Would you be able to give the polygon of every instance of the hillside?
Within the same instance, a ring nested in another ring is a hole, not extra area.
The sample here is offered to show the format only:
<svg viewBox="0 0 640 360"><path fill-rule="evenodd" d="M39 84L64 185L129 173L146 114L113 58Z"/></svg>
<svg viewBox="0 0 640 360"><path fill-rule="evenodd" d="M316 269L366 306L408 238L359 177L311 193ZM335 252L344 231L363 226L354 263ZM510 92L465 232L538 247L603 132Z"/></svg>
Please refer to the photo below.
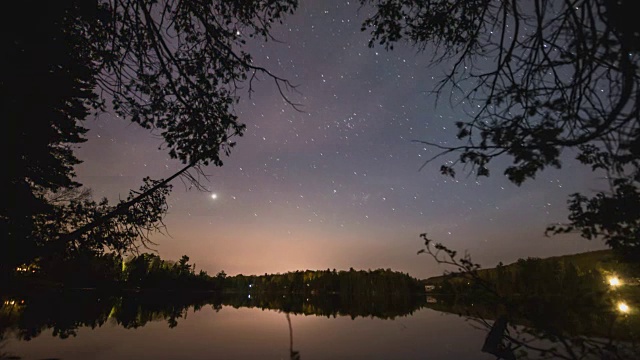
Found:
<svg viewBox="0 0 640 360"><path fill-rule="evenodd" d="M552 334L560 333L573 335L585 335L605 338L610 335L619 340L630 340L640 326L640 273L636 265L620 262L610 249L577 254L544 258L534 258L520 259L514 263L478 270L477 274L467 273L454 273L422 280L430 299L427 306L436 310L466 315L471 317L493 320L505 315L511 323L528 327L548 330Z"/></svg>
<svg viewBox="0 0 640 360"><path fill-rule="evenodd" d="M612 250L600 250L589 252L543 258L534 258L520 259L513 263L493 268L481 269L477 273L482 277L490 277L497 272L498 267L503 271L508 273L513 272L527 262L534 262L543 267L557 266L559 263L563 268L568 264L572 264L579 273L585 273L597 271L606 276L615 275L622 276L633 279L637 276L637 272L632 270L629 265L621 262L616 258ZM422 281L427 284L437 285L446 279L450 279L455 276L448 274L428 278Z"/></svg>

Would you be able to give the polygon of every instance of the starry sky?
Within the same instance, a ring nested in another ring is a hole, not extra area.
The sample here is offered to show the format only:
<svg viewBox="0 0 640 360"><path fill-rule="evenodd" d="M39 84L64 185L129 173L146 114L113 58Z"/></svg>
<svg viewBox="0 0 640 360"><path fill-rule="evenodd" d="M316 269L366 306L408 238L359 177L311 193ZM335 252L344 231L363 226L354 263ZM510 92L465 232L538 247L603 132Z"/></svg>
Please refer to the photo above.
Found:
<svg viewBox="0 0 640 360"><path fill-rule="evenodd" d="M255 85L254 94L244 93L235 111L248 129L222 167L205 167L207 192L196 191L177 180L171 195L166 234L152 237L161 257L174 260L186 253L197 268L214 274L223 269L227 274L262 274L308 269L363 269L390 268L423 278L443 272L429 257L415 253L423 246L419 234L425 232L435 240L461 252L468 251L483 267L512 262L521 257L558 255L602 248L602 244L570 235L548 238L543 235L547 224L567 220L566 195L577 191L588 192L605 187L605 180L574 162L571 152L564 154L563 170L548 170L518 188L501 174L509 159L505 158L493 163L491 178L478 178L459 167L456 180L441 175L438 170L447 157L419 169L437 150L413 141L424 140L446 145L456 145L454 122L468 118L464 111L475 106L445 95L438 101L429 93L450 64L431 65L430 49L420 53L408 45L398 46L392 51L368 47L368 35L359 29L370 10L352 1L301 1L298 11L272 30L277 41L248 44L255 62L298 85L297 92L287 93L292 101L303 104L300 113L284 102L272 81L265 79ZM85 162L77 168L79 180L94 190L94 197L123 198L148 175L156 179L169 176L183 166L158 148L162 140L122 118L106 113L86 121L89 141L76 152Z"/></svg>

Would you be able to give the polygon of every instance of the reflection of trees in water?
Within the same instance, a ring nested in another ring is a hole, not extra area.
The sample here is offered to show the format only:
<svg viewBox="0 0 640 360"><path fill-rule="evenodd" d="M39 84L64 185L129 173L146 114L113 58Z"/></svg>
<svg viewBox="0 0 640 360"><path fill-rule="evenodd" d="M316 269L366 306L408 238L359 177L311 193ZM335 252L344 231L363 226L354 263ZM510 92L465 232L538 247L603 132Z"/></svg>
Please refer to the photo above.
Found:
<svg viewBox="0 0 640 360"><path fill-rule="evenodd" d="M287 311L286 316L286 318L288 323L289 333L290 344L289 349L290 359L293 360L300 360L300 355L299 351L294 351L293 348L293 330L290 317L290 315Z"/></svg>
<svg viewBox="0 0 640 360"><path fill-rule="evenodd" d="M479 298L474 302L463 297L452 298L443 295L436 303L428 303L427 307L443 312L457 314L466 318L469 323L476 328L488 331L481 351L495 355L503 359L519 358L584 359L639 359L640 351L637 344L640 321L639 316L619 314L612 310L599 312L590 307L570 306L552 298L540 299L534 304L522 304L509 308L497 303L484 303Z"/></svg>
<svg viewBox="0 0 640 360"><path fill-rule="evenodd" d="M289 330L289 355L291 359L300 359L299 351L293 349L293 330L290 314L299 314L325 316L373 317L387 319L409 315L424 305L422 298L409 294L395 294L358 297L352 294L342 297L337 295L309 298L302 296L275 294L267 294L255 295L250 298L245 294L198 293L194 294L141 293L116 296L95 292L56 293L17 297L5 297L1 300L6 303L0 309L0 337L11 334L20 339L29 340L39 336L42 332L51 329L54 336L65 338L76 335L77 329L81 327L100 327L108 322L127 328L139 328L155 321L166 321L170 328L177 326L179 320L186 317L187 312L191 307L195 312L209 305L218 312L224 305L236 308L258 308L285 312Z"/></svg>
<svg viewBox="0 0 640 360"><path fill-rule="evenodd" d="M388 294L380 293L358 294L354 293L340 294L329 294L321 296L309 296L298 294L262 293L264 294L253 294L250 298L246 296L229 296L224 298L225 304L235 307L245 307L278 310L294 314L313 315L331 317L341 316L360 317L374 317L384 319L393 319L400 316L407 316L424 306L425 302L424 296L416 294L404 293L394 293Z"/></svg>
<svg viewBox="0 0 640 360"><path fill-rule="evenodd" d="M513 349L509 345L504 343L503 339L506 333L508 323L506 317L500 316L491 327L483 345L481 351L491 354L503 359L510 360L515 360L515 355Z"/></svg>
<svg viewBox="0 0 640 360"><path fill-rule="evenodd" d="M638 359L640 354L637 344L637 340L619 339L613 336L605 337L594 337L561 333L543 328L535 328L518 325L508 322L505 315L492 322L479 318L470 319L481 327L489 330L483 346L482 351L495 355L500 359L530 358L539 359L565 359L569 360L578 359Z"/></svg>
<svg viewBox="0 0 640 360"><path fill-rule="evenodd" d="M74 293L54 293L1 299L4 304L0 310L0 338L12 335L25 340L31 339L50 329L56 337L64 338L75 335L79 327L99 327L109 322L127 328L139 328L155 321L167 321L168 327L175 327L191 307L195 312L208 305L218 312L223 306L269 309L285 313L289 329L289 354L291 359L300 359L300 353L294 349L291 316L297 314L324 316L374 317L384 319L406 316L423 307L464 315L474 324L489 332L482 350L509 360L509 352L521 358L524 350L528 350L530 356L546 353L547 357L572 359L608 357L614 359L636 358L628 355L622 345L633 339L622 336L640 328L637 314L623 316L614 312L586 312L589 308L580 307L565 298L537 298L535 302L512 302L511 306L462 296L439 296L436 303L427 303L426 296L394 295L358 298L354 295L340 297L339 295L310 297L276 294L254 294L250 298L245 294L202 293L198 294L136 293L116 296L95 292L78 292Z"/></svg>
<svg viewBox="0 0 640 360"><path fill-rule="evenodd" d="M209 302L202 297L194 296L177 296L152 294L143 296L115 296L93 292L86 293L78 292L74 293L59 293L39 294L20 298L21 305L12 307L5 305L0 309L0 335L12 331L17 338L28 340L38 336L47 329L52 329L53 335L62 338L76 335L76 330L81 327L97 328L108 322L113 322L125 328L135 328L144 326L148 323L154 321L167 320L170 327L176 326L178 319L184 317L188 308L193 307L198 309Z"/></svg>
<svg viewBox="0 0 640 360"><path fill-rule="evenodd" d="M520 358L563 359L640 359L638 331L640 327L640 314L631 310L627 304L621 308L621 298L627 298L635 309L639 300L637 287L633 286L626 289L610 289L601 275L587 272L579 275L572 266L560 272L554 263L531 260L520 262L508 269L501 267L481 272L468 256L458 257L456 252L432 241L424 235L425 247L424 252L430 255L439 263L455 266L458 271L438 279L437 292L437 302L428 302L426 306L436 310L459 314L477 327L488 332L482 351L492 354L504 359ZM548 267L554 271L547 272L544 267ZM523 284L522 278L531 278ZM506 273L509 278L501 279Z"/></svg>
<svg viewBox="0 0 640 360"><path fill-rule="evenodd" d="M243 307L276 310L291 314L326 316L374 317L386 319L409 315L424 305L424 300L420 297L409 294L395 294L358 297L353 294L346 296L335 295L309 298L302 296L275 294L267 294L255 295L250 298L245 294L193 293L137 293L118 296L97 292L82 292L60 293L56 292L23 297L3 298L4 305L0 309L0 335L11 332L21 339L28 340L37 336L47 329L52 329L54 335L63 338L76 335L76 329L86 326L93 328L99 327L108 322L114 323L126 328L138 328L155 321L166 321L171 328L177 326L180 319L185 318L188 309L198 310L210 304L214 310L218 311L225 305L237 308ZM7 304L14 301L14 305Z"/></svg>

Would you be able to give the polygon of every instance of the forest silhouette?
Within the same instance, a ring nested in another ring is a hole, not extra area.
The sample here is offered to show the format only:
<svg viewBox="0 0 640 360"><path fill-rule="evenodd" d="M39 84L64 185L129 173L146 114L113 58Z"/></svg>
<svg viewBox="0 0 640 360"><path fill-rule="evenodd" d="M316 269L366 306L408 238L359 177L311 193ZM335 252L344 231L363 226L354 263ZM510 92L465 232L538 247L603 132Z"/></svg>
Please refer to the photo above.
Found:
<svg viewBox="0 0 640 360"><path fill-rule="evenodd" d="M9 125L3 136L9 168L0 175L2 198L0 210L0 287L18 292L4 300L2 322L29 339L50 326L61 337L72 335L79 325L96 326L113 317L126 328L140 326L158 316L174 326L187 307L208 305L257 306L286 312L391 318L408 314L424 305L414 297L424 291L423 284L409 275L386 270L362 271L304 271L262 276L210 276L204 271L197 272L186 255L175 263L141 251L153 247L152 237L164 228L172 180L181 179L202 191L198 176L206 165L220 166L246 128L233 108L241 95L253 93L253 84L261 75L274 83L284 103L299 109L290 92L295 87L285 78L255 64L240 33L259 42L270 40L272 25L282 22L299 7L296 0L244 1L153 1L149 0L95 1L64 0L52 2L17 1L2 16L2 112ZM517 186L529 181L547 167L562 168L562 155L574 151L577 162L608 179L608 189L591 194L570 194L568 222L548 226L548 234L579 233L583 238L602 241L637 275L640 252L640 95L640 27L632 0L535 1L449 1L360 0L373 11L361 27L371 35L370 46L381 46L390 51L404 41L433 55L433 63L450 62L454 66L435 90L438 95L456 93L475 107L467 118L455 123L459 145L446 146L426 140L418 141L441 151L428 162L455 154L455 159L439 168L442 175L453 176L463 166L474 176L489 176L494 158L505 157L512 161L502 172ZM551 304L546 293L562 294L556 305L566 310L584 299L596 310L605 304L593 298L574 297L587 287L593 297L607 292L596 274L581 273L570 266L546 268L535 261L525 261L518 276L500 271L481 273L477 264L425 236L426 251L438 262L453 266L459 273L443 283L452 309L484 297L485 307L496 304L514 308L505 310L506 321L545 327L549 325L518 319L536 302ZM163 179L141 178L140 187L116 202L95 198L76 178L75 168L80 162L73 149L88 139L83 122L91 115L109 112L160 136L167 156L182 164L179 171ZM107 296L102 309L83 305L82 296L66 301L20 297L36 288L58 289L88 287L117 291L158 290L193 294L163 298L164 304L139 305L131 297ZM582 349L624 358L625 353L587 341L583 339ZM247 295L229 300L213 301L196 293L206 291ZM87 313L61 312L60 318L51 318L55 306L72 306ZM37 314L25 320L6 308ZM305 300L322 293L324 300ZM546 331L547 340L559 334Z"/></svg>

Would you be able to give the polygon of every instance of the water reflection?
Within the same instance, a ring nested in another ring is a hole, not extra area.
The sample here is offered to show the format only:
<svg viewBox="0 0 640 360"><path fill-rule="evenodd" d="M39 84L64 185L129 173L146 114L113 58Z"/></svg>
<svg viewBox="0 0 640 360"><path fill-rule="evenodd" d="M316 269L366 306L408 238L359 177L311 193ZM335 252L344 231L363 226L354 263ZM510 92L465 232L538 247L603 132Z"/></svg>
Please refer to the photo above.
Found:
<svg viewBox="0 0 640 360"><path fill-rule="evenodd" d="M217 353L213 358L229 358L235 350L230 347L235 344L247 353L235 358L279 358L300 359L303 351L306 360L316 358L346 358L345 352L357 358L368 356L375 359L398 358L393 353L403 353L402 359L422 359L429 353L435 358L523 358L523 350L533 347L546 348L549 334L573 334L572 340L581 339L584 343L571 346L583 346L608 339L617 343L634 340L629 335L637 332L638 318L633 313L622 315L622 310L587 315L577 306L572 307L558 301L554 310L549 303L532 304L526 311L530 317L516 316L500 306L482 305L432 293L428 296L384 296L358 298L337 296L311 297L278 294L260 295L203 293L197 294L136 293L110 294L95 292L64 292L3 297L0 313L0 339L10 339L8 347L0 347L0 355L25 354L46 349L55 350L62 345L49 339L54 338L86 348L89 353L105 346L102 342L120 342L124 338L119 329L127 331L144 328L143 332L126 332L140 347L177 346L189 343L190 358L211 358L205 345L214 342L221 348L228 345L229 349ZM175 335L185 333L187 340L175 341ZM136 357L127 352L107 357ZM61 355L57 351L50 354L43 352L41 358ZM542 327L552 323L554 332ZM81 358L64 353L63 358ZM170 358L159 353L152 358ZM288 334L275 336L286 329ZM210 315L224 313L223 322L218 315ZM283 315L287 325L283 327ZM165 348L167 354L173 348ZM137 357L149 357L143 353ZM479 331L468 324L473 323Z"/></svg>
<svg viewBox="0 0 640 360"><path fill-rule="evenodd" d="M301 303L281 296L262 299L253 298L248 304L246 295L229 295L201 294L188 300L178 296L132 294L113 297L96 294L58 294L25 297L26 307L2 310L2 333L11 339L6 351L30 360L56 356L67 360L91 358L100 359L126 358L173 359L177 358L200 359L298 359L302 353L305 360L316 359L387 359L392 358L423 359L428 352L436 358L476 358L482 339L455 316L444 316L434 311L422 308L424 296L409 300L387 301L389 308L348 298L306 299ZM463 349L441 334L454 334L460 339L475 340L478 344L475 348ZM403 304L416 304L404 311ZM96 310L81 309L93 304ZM316 309L318 313L312 314L309 309ZM62 341L61 335L69 335ZM178 323L174 327L172 319Z"/></svg>
<svg viewBox="0 0 640 360"><path fill-rule="evenodd" d="M499 358L507 360L515 360L516 358L512 348L504 340L508 330L507 327L508 323L505 316L501 316L493 323L482 347L482 351L496 356Z"/></svg>
<svg viewBox="0 0 640 360"><path fill-rule="evenodd" d="M135 329L156 321L166 321L170 329L176 327L180 319L185 318L189 307L196 312L205 306L210 306L217 311L223 306L277 310L291 314L313 315L330 317L343 316L388 319L409 315L424 305L420 296L403 296L396 294L388 296L364 297L352 297L330 296L307 298L295 295L265 294L251 298L243 294L228 294L210 293L174 294L148 292L143 294L137 293L116 296L98 292L54 292L50 293L26 295L21 298L8 297L3 300L3 305L0 311L0 336L9 332L19 339L29 340L40 335L44 330L52 329L53 335L64 339L75 335L79 327L101 327L109 320L126 329Z"/></svg>
<svg viewBox="0 0 640 360"><path fill-rule="evenodd" d="M437 302L428 301L426 306L439 311L457 314L465 318L476 327L487 332L482 351L497 356L502 359L529 358L594 359L640 359L640 348L638 343L640 327L640 318L625 301L618 301L606 294L585 294L577 298L553 297L538 297L531 299L513 297L510 304L482 301L475 297L449 295L440 297Z"/></svg>
<svg viewBox="0 0 640 360"><path fill-rule="evenodd" d="M293 328L291 323L290 314L286 312L286 318L288 323L290 344L289 349L290 360L299 360L301 359L299 351L294 351L293 348Z"/></svg>

